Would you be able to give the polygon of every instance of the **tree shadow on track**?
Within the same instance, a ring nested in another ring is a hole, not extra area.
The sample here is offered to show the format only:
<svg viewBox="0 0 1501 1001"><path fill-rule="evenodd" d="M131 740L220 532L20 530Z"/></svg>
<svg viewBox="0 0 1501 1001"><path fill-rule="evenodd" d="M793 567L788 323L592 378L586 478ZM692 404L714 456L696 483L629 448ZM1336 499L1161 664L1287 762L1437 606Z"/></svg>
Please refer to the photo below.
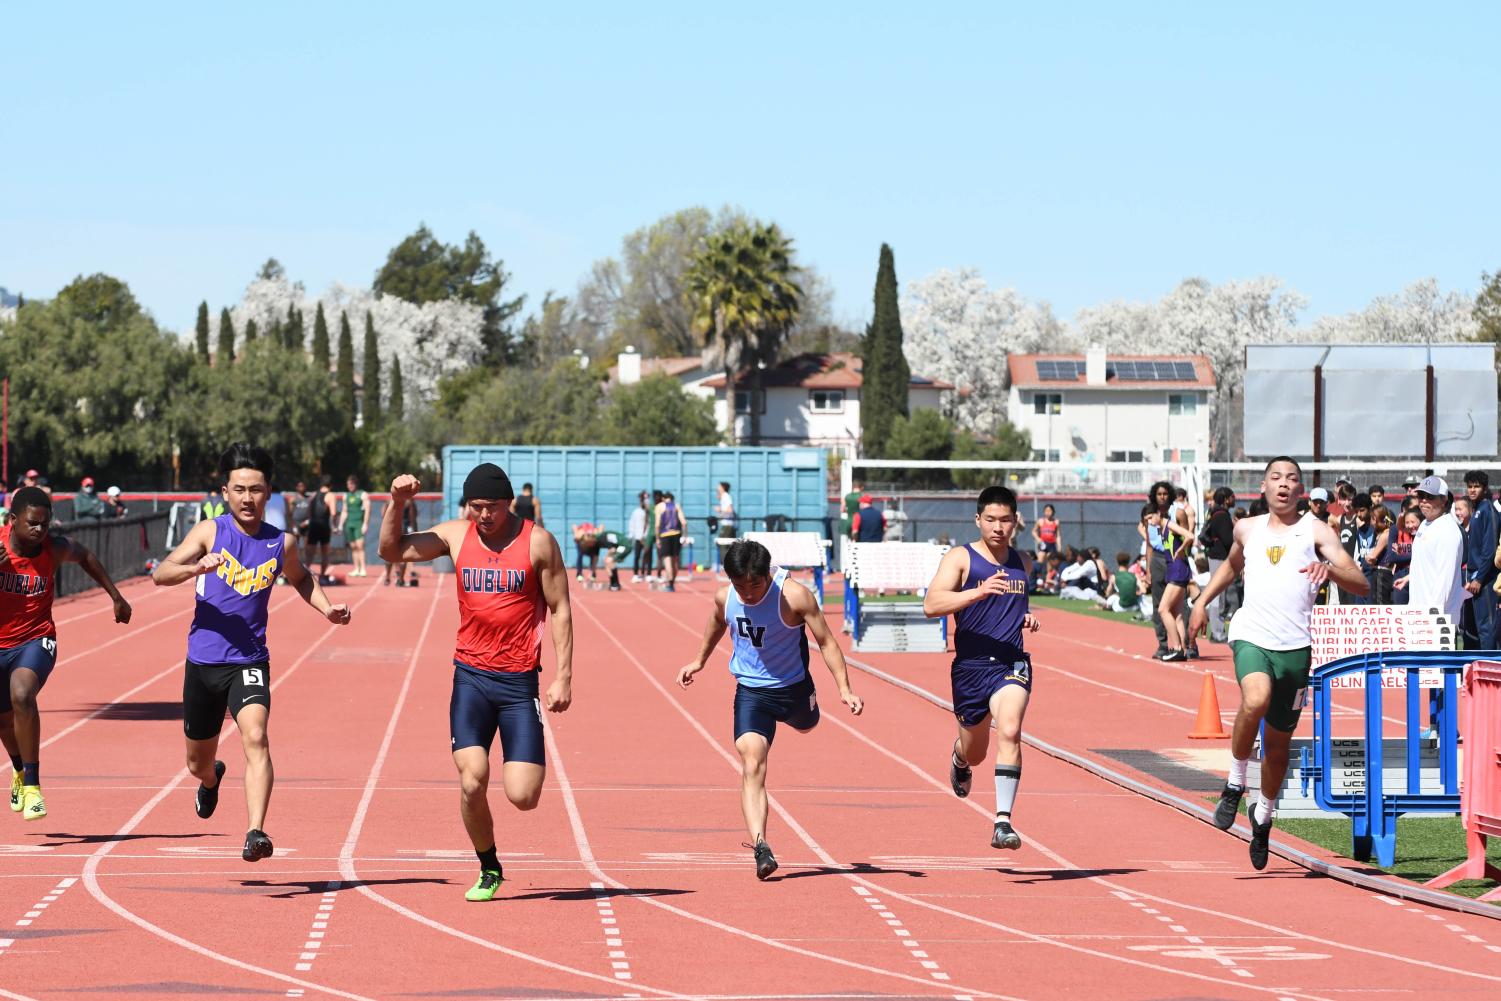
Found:
<svg viewBox="0 0 1501 1001"><path fill-rule="evenodd" d="M251 890L271 889L284 889L288 892L265 894L270 899L289 899L309 895L321 895L325 893L340 893L364 887L375 887L418 884L453 885L452 880L441 878L393 878L391 879L331 880L321 879L317 880L274 882L267 880L240 880L240 886Z"/></svg>
<svg viewBox="0 0 1501 1001"><path fill-rule="evenodd" d="M91 844L114 843L142 840L171 840L194 839L214 836L209 833L178 833L82 834L56 832L42 835L50 839L70 839L68 840L56 840L42 843L47 847L73 846Z"/></svg>
<svg viewBox="0 0 1501 1001"><path fill-rule="evenodd" d="M846 865L826 866L816 866L797 869L769 879L765 882L778 882L792 879L832 875L903 875L915 878L926 878L928 874L924 871L917 869L879 866L863 862L858 862Z"/></svg>
<svg viewBox="0 0 1501 1001"><path fill-rule="evenodd" d="M1001 875L1015 877L1018 884L1025 885L1111 876L1135 874L1145 870L1138 868L1045 869L1014 869L1006 867L996 867L989 870Z"/></svg>
<svg viewBox="0 0 1501 1001"><path fill-rule="evenodd" d="M593 901L601 898L662 897L687 894L695 891L678 888L608 888L597 890L589 888L556 888L541 890L526 894L506 895L506 900L550 900L562 902L578 902Z"/></svg>

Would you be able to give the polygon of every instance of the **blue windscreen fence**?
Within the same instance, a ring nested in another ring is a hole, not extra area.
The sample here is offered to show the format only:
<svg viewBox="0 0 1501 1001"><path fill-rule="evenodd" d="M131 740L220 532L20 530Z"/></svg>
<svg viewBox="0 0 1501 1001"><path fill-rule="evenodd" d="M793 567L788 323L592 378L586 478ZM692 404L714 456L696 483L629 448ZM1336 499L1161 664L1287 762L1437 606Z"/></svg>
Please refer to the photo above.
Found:
<svg viewBox="0 0 1501 1001"><path fill-rule="evenodd" d="M825 450L813 448L448 446L443 449L445 514L457 515L465 477L478 464L491 461L505 470L518 493L529 482L541 503L543 523L567 548L571 541L570 526L587 522L624 532L640 491L672 491L684 516L687 533L706 540L709 517L715 513L718 482L730 482L740 532L755 530L817 531L829 538L829 513Z"/></svg>

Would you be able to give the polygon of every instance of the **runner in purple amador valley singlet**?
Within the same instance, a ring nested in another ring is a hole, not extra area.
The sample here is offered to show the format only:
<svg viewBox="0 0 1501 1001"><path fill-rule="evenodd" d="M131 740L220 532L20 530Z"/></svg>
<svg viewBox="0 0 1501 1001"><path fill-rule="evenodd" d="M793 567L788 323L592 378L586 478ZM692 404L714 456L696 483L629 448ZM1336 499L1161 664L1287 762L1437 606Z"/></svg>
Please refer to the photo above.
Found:
<svg viewBox="0 0 1501 1001"><path fill-rule="evenodd" d="M200 782L195 799L195 813L206 820L214 813L225 765L215 757L227 709L239 729L246 759L245 786L249 827L241 857L253 863L274 854L272 842L262 829L274 780L266 729L270 708L270 657L266 639L270 599L278 576L284 576L301 597L334 625L348 624L351 612L345 604L331 605L315 577L304 570L294 536L266 523L263 516L271 491L272 459L265 450L243 443L234 443L219 460L228 512L197 524L152 575L157 586L169 586L195 579L196 603L189 635L184 680L183 710L187 768Z"/></svg>

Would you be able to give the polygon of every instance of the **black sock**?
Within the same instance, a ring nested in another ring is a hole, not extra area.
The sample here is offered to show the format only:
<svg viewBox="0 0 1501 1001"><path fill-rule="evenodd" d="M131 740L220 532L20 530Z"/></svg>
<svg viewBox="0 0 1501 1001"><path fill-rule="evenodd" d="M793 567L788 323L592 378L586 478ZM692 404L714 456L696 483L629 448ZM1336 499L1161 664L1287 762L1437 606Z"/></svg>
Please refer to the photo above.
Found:
<svg viewBox="0 0 1501 1001"><path fill-rule="evenodd" d="M489 849L481 851L476 851L482 870L500 872L502 868L497 856L496 847L494 845Z"/></svg>
<svg viewBox="0 0 1501 1001"><path fill-rule="evenodd" d="M11 764L14 771L19 772L23 770L23 762L19 754L15 755L11 755L10 758Z"/></svg>
<svg viewBox="0 0 1501 1001"><path fill-rule="evenodd" d="M618 569L612 569L610 572L610 585L617 587L619 586Z"/></svg>
<svg viewBox="0 0 1501 1001"><path fill-rule="evenodd" d="M39 762L29 762L22 765L23 779L23 785L32 786L37 786L40 784L39 779Z"/></svg>

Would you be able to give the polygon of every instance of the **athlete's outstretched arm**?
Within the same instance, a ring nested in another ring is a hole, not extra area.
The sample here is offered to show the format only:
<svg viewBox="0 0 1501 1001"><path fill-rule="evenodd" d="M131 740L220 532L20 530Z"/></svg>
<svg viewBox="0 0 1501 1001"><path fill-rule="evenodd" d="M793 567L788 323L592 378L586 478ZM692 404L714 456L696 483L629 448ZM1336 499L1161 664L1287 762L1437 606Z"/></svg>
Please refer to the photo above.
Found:
<svg viewBox="0 0 1501 1001"><path fill-rule="evenodd" d="M1243 534L1237 525L1232 544L1226 559L1216 569L1209 582L1202 588L1190 614L1187 633L1190 643L1207 628L1209 604L1229 587L1240 575L1244 566Z"/></svg>
<svg viewBox="0 0 1501 1001"><path fill-rule="evenodd" d="M61 537L53 537L52 541L54 556L62 561L76 563L108 593L113 602L115 619L119 623L129 623L131 616L131 606L121 595L107 571L94 553L86 547L74 541Z"/></svg>
<svg viewBox="0 0 1501 1001"><path fill-rule="evenodd" d="M315 576L308 573L301 560L295 537L290 533L285 533L283 551L283 573L304 601L326 618L331 623L337 625L349 624L352 614L351 609L345 604L334 604L330 602Z"/></svg>
<svg viewBox="0 0 1501 1001"><path fill-rule="evenodd" d="M449 546L443 534L435 530L403 534L402 527L404 509L415 497L420 488L420 481L414 476L403 474L394 479L391 488L391 502L387 505L382 517L378 555L387 563L421 562L428 561L450 554Z"/></svg>
<svg viewBox="0 0 1501 1001"><path fill-rule="evenodd" d="M208 552L214 543L216 528L212 519L205 519L194 526L180 544L157 566L152 575L153 581L157 586L173 586L214 571L223 563L223 555Z"/></svg>
<svg viewBox="0 0 1501 1001"><path fill-rule="evenodd" d="M1300 570L1308 576L1310 588L1316 588L1331 579L1342 591L1364 597L1369 592L1369 582L1362 570L1344 549L1335 530L1326 525L1314 524L1314 545L1322 561L1316 561Z"/></svg>
<svg viewBox="0 0 1501 1001"><path fill-rule="evenodd" d="M725 610L728 593L728 585L718 589L715 598L715 604L706 626L698 655L694 663L686 665L679 670L676 680L680 686L685 688L692 684L693 676L704 668L710 655L727 629Z"/></svg>
<svg viewBox="0 0 1501 1001"><path fill-rule="evenodd" d="M849 707L851 713L858 716L863 710L863 700L851 690L848 677L848 669L842 651L827 624L816 596L811 590L799 586L784 588L783 593L792 611L807 627L818 645L825 663L836 682L841 700Z"/></svg>
<svg viewBox="0 0 1501 1001"><path fill-rule="evenodd" d="M550 626L557 663L556 677L544 695L544 705L551 712L564 712L571 705L571 689L573 634L567 572L557 541L551 534L540 528L534 528L531 537L533 566L539 571L542 596L547 604L551 621Z"/></svg>

